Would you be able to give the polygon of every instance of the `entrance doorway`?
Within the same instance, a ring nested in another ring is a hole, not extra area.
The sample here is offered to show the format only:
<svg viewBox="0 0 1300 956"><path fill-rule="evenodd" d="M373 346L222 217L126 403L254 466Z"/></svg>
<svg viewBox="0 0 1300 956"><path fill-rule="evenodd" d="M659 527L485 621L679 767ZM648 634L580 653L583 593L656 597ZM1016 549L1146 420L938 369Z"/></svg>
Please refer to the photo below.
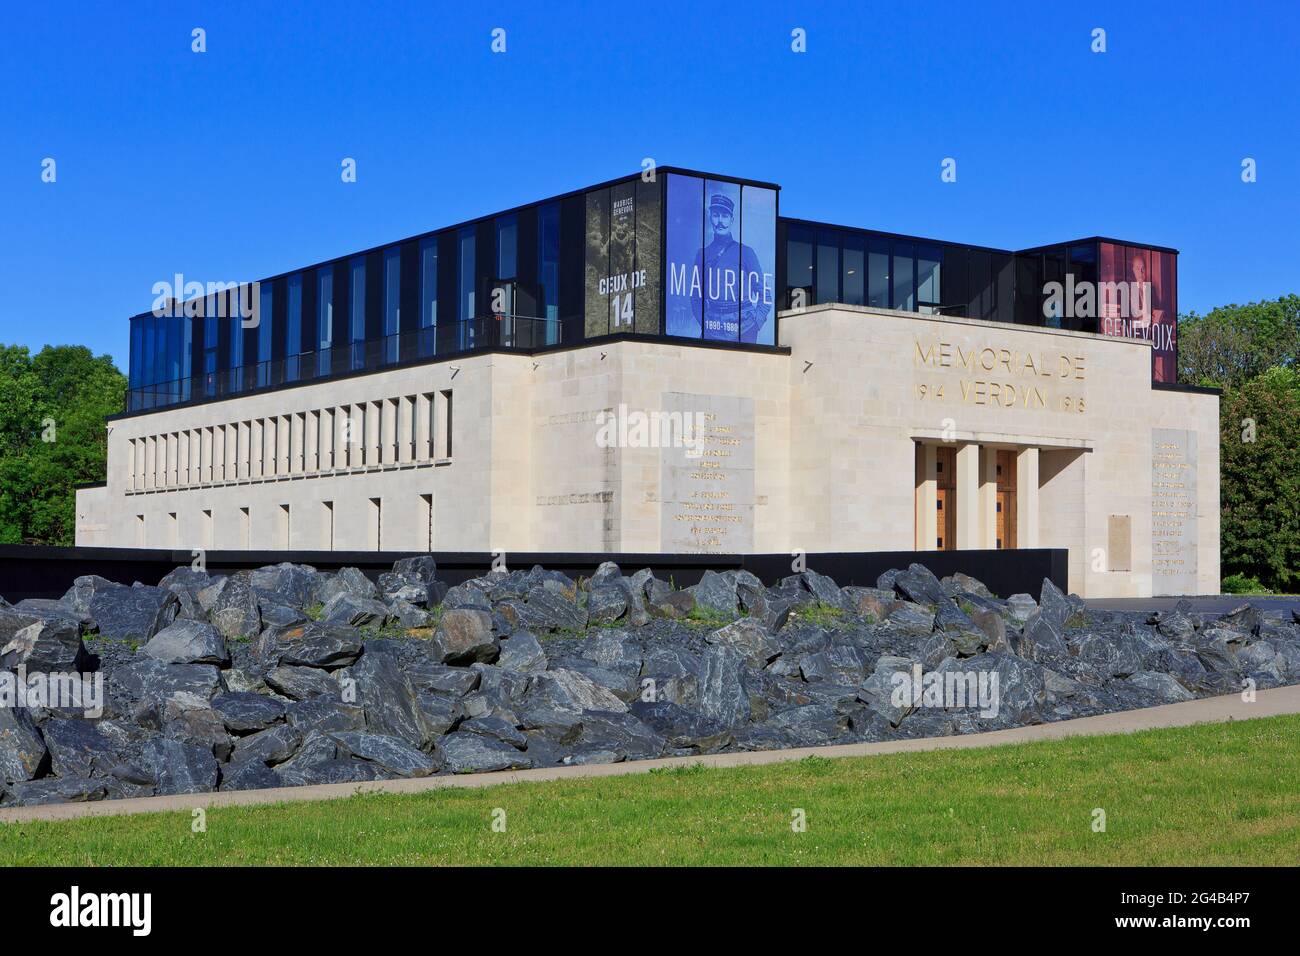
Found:
<svg viewBox="0 0 1300 956"><path fill-rule="evenodd" d="M936 449L936 511L935 518L936 550L954 550L956 546L955 522L957 505L955 479L956 449L951 447L941 447Z"/></svg>
<svg viewBox="0 0 1300 956"><path fill-rule="evenodd" d="M996 548L1001 549L1013 549L1017 548L1016 535L1017 518L1016 513L1016 452L1005 450L997 450L996 471L997 492L996 497Z"/></svg>

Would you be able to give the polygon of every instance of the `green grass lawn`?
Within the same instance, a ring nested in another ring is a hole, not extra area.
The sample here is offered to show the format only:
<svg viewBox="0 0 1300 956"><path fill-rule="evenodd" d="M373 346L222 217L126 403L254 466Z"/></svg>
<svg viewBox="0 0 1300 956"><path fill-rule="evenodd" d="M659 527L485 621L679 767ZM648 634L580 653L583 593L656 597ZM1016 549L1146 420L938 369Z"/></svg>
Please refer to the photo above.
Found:
<svg viewBox="0 0 1300 956"><path fill-rule="evenodd" d="M728 769L689 768L622 777L441 790L415 795L363 795L343 800L207 810L207 832L193 833L189 812L65 821L0 825L0 863L12 865L551 864L665 865L776 864L926 865L931 864L1276 864L1300 864L1300 715L1225 724L963 751L945 751ZM1106 811L1106 832L1093 831L1094 808ZM795 808L806 813L806 832L792 832ZM492 831L494 808L505 810L505 832Z"/></svg>

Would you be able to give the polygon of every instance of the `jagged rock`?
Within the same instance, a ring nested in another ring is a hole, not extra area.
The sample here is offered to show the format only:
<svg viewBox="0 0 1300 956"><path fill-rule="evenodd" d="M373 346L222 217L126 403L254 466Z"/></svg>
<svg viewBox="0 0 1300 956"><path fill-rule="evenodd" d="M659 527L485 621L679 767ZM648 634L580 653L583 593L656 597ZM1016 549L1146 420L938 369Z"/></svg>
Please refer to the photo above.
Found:
<svg viewBox="0 0 1300 956"><path fill-rule="evenodd" d="M314 602L323 606L328 604L338 594L347 594L364 599L374 599L378 597L378 589L358 568L346 566L333 575L319 575L313 590Z"/></svg>
<svg viewBox="0 0 1300 956"><path fill-rule="evenodd" d="M42 737L30 713L26 708L0 707L0 780L7 783L29 780L38 774L47 756L47 749Z"/></svg>
<svg viewBox="0 0 1300 956"><path fill-rule="evenodd" d="M857 698L895 727L914 709L909 695L896 693L902 684L896 674L905 675L908 681L912 680L913 669L918 662L908 658L891 655L882 655L877 661L873 672L858 689Z"/></svg>
<svg viewBox="0 0 1300 956"><path fill-rule="evenodd" d="M900 604L893 589L887 590L853 586L847 586L841 589L842 601L845 609L871 622L880 622Z"/></svg>
<svg viewBox="0 0 1300 956"><path fill-rule="evenodd" d="M258 601L260 619L264 630L282 630L304 625L309 619L304 613L291 606L274 602L263 596Z"/></svg>
<svg viewBox="0 0 1300 956"><path fill-rule="evenodd" d="M429 625L433 618L429 613L405 599L395 598L389 605L393 621L405 629L423 628Z"/></svg>
<svg viewBox="0 0 1300 956"><path fill-rule="evenodd" d="M518 606L517 619L510 622L517 627L531 631L580 630L587 625L587 611L568 598L543 585L534 587L528 592L525 602Z"/></svg>
<svg viewBox="0 0 1300 956"><path fill-rule="evenodd" d="M1028 594L1021 593L1012 595L1007 601L1007 607L1009 615L1012 621L1023 626L1038 608L1037 602Z"/></svg>
<svg viewBox="0 0 1300 956"><path fill-rule="evenodd" d="M892 584L893 588L906 599L917 604L937 606L945 596L941 583L935 575L919 563L913 563L903 572L894 577ZM879 581L877 586L882 586Z"/></svg>
<svg viewBox="0 0 1300 956"><path fill-rule="evenodd" d="M282 786L282 778L262 761L256 760L232 762L223 767L220 784L221 791L272 789Z"/></svg>
<svg viewBox="0 0 1300 956"><path fill-rule="evenodd" d="M528 746L528 737L511 723L502 718L494 716L484 716L465 721L458 726L458 730L469 733L473 733L492 738L522 750Z"/></svg>
<svg viewBox="0 0 1300 956"><path fill-rule="evenodd" d="M985 648L989 642L987 634L952 600L945 598L938 603L934 620L934 627L945 635L962 656L970 656Z"/></svg>
<svg viewBox="0 0 1300 956"><path fill-rule="evenodd" d="M487 611L491 611L492 604L484 590L469 583L454 586L446 591L440 602L444 612L454 609L465 608Z"/></svg>
<svg viewBox="0 0 1300 956"><path fill-rule="evenodd" d="M627 592L619 585L598 586L593 587L588 596L586 607L589 626L615 622L627 612L629 603Z"/></svg>
<svg viewBox="0 0 1300 956"><path fill-rule="evenodd" d="M477 661L489 662L496 658L499 650L493 631L491 615L481 610L465 608L444 611L433 639L435 657L440 663L467 664Z"/></svg>
<svg viewBox="0 0 1300 956"><path fill-rule="evenodd" d="M302 731L288 724L276 724L266 730L236 739L231 762L255 761L267 766L279 764L289 759L298 749L307 730Z"/></svg>
<svg viewBox="0 0 1300 956"><path fill-rule="evenodd" d="M693 596L697 607L719 616L734 617L738 612L737 580L707 569L698 583L687 589Z"/></svg>
<svg viewBox="0 0 1300 956"><path fill-rule="evenodd" d="M1140 652L1136 642L1130 635L1120 634L1088 634L1077 645L1077 654L1078 658L1096 668L1102 675L1104 680L1109 680L1115 677L1126 677L1142 670L1142 661Z"/></svg>
<svg viewBox="0 0 1300 956"><path fill-rule="evenodd" d="M226 640L257 636L261 629L261 621L258 597L251 584L251 572L239 572L225 580L209 611L209 620Z"/></svg>
<svg viewBox="0 0 1300 956"><path fill-rule="evenodd" d="M904 602L889 613L884 622L889 629L906 635L923 636L930 634L934 627L935 614L916 604L908 602Z"/></svg>
<svg viewBox="0 0 1300 956"><path fill-rule="evenodd" d="M1273 645L1266 641L1260 640L1244 648L1237 653L1237 665L1246 673L1262 673L1279 682L1283 676L1283 669L1279 665L1277 653Z"/></svg>
<svg viewBox="0 0 1300 956"><path fill-rule="evenodd" d="M456 730L439 740L439 750L445 762L446 769L455 774L501 771L511 769L526 769L532 766L532 760L513 746L485 736Z"/></svg>
<svg viewBox="0 0 1300 956"><path fill-rule="evenodd" d="M333 670L353 664L361 656L364 646L361 636L355 629L335 624L313 622L300 629L272 635L264 635L258 646L258 656L267 663L318 668L324 670Z"/></svg>
<svg viewBox="0 0 1300 956"><path fill-rule="evenodd" d="M79 614L89 616L91 604L96 594L105 590L122 586L97 575L86 575L75 578L73 584L60 600L69 605Z"/></svg>
<svg viewBox="0 0 1300 956"><path fill-rule="evenodd" d="M91 779L83 776L63 776L55 778L49 778L14 784L10 789L10 795L13 801L23 805L32 806L73 802L83 802L103 800L107 795L107 789L104 781Z"/></svg>
<svg viewBox="0 0 1300 956"><path fill-rule="evenodd" d="M964 594L974 595L989 599L995 597L982 582L962 572L958 571L951 575L942 579L941 584L947 592L954 596Z"/></svg>
<svg viewBox="0 0 1300 956"><path fill-rule="evenodd" d="M387 623L391 617L391 613L387 605L375 599L362 597L346 592L335 594L325 605L321 612L321 621L328 625L343 625L355 627L375 626L380 628Z"/></svg>
<svg viewBox="0 0 1300 956"><path fill-rule="evenodd" d="M631 714L664 739L668 748L675 750L690 750L700 753L712 753L727 747L735 737L732 730L721 721L689 711L676 704L666 701L652 703L637 701L631 707Z"/></svg>
<svg viewBox="0 0 1300 956"><path fill-rule="evenodd" d="M1218 618L1217 624L1221 627L1254 635L1260 634L1263 619L1260 611L1249 603L1245 603L1238 606Z"/></svg>
<svg viewBox="0 0 1300 956"><path fill-rule="evenodd" d="M750 709L749 700L742 681L744 659L740 653L728 647L711 645L702 655L699 676L699 707L702 715L719 721L729 727L740 726L749 717Z"/></svg>
<svg viewBox="0 0 1300 956"><path fill-rule="evenodd" d="M56 719L47 720L42 728L44 742L49 751L52 771L62 777L107 776L122 760L117 746L94 724L83 719Z"/></svg>
<svg viewBox="0 0 1300 956"><path fill-rule="evenodd" d="M366 727L364 710L360 707L328 696L318 696L309 699L290 703L285 708L285 718L290 725L301 732L312 730L329 731L358 730Z"/></svg>
<svg viewBox="0 0 1300 956"><path fill-rule="evenodd" d="M222 666L229 665L231 658L225 640L214 626L205 622L193 620L177 620L156 634L142 649L142 653L168 664L212 664Z"/></svg>
<svg viewBox="0 0 1300 956"><path fill-rule="evenodd" d="M61 599L57 600L36 598L26 598L13 605L13 610L42 620L63 622L72 625L80 633L83 626L88 627L94 623L87 613L80 612L70 604Z"/></svg>
<svg viewBox="0 0 1300 956"><path fill-rule="evenodd" d="M1039 602L1039 618L1049 623L1058 632L1064 629L1074 609L1065 595L1050 579L1044 578L1042 584Z"/></svg>
<svg viewBox="0 0 1300 956"><path fill-rule="evenodd" d="M264 679L267 685L277 693L292 700L300 701L319 696L339 697L340 691L338 683L322 670L313 667L280 665L267 672Z"/></svg>
<svg viewBox="0 0 1300 956"><path fill-rule="evenodd" d="M1011 649L1017 656L1030 661L1044 661L1069 655L1069 649L1060 631L1061 625L1052 623L1055 619L1055 612L1049 617L1042 616L1040 610L1040 615L1029 622L1020 635L1011 637Z"/></svg>
<svg viewBox="0 0 1300 956"><path fill-rule="evenodd" d="M655 615L672 619L678 619L686 617L696 608L696 600L695 593L689 589L680 591L671 591L650 599L648 605L650 612Z"/></svg>
<svg viewBox="0 0 1300 956"><path fill-rule="evenodd" d="M418 705L417 692L405 675L395 654L366 652L358 662L342 672L352 684L355 694L355 702L365 713L367 729L374 733L396 736L417 748L427 752L432 746L437 736Z"/></svg>
<svg viewBox="0 0 1300 956"><path fill-rule="evenodd" d="M141 657L114 671L105 678L106 691L114 713L123 716L130 715L157 729L161 710L167 699L177 693L186 693L210 700L217 692L221 683L221 673L216 666L201 664L167 664L150 657Z"/></svg>
<svg viewBox="0 0 1300 956"><path fill-rule="evenodd" d="M360 731L341 731L330 734L344 754L375 764L392 774L408 777L425 777L439 770L439 763L432 757L416 749L397 737Z"/></svg>
<svg viewBox="0 0 1300 956"><path fill-rule="evenodd" d="M184 794L210 792L216 789L219 777L219 765L211 751L174 739L155 737L148 741L141 750L141 757L145 767L157 781L157 789L160 794Z"/></svg>
<svg viewBox="0 0 1300 956"><path fill-rule="evenodd" d="M866 678L866 666L860 651L852 644L833 644L825 650L806 655L800 661L800 672L807 683L818 683L825 682L834 684L857 685Z"/></svg>
<svg viewBox="0 0 1300 956"><path fill-rule="evenodd" d="M180 607L178 599L169 589L139 585L130 587L119 585L95 590L87 612L95 622L101 636L110 640L125 641L130 640L147 641L176 618Z"/></svg>
<svg viewBox="0 0 1300 956"><path fill-rule="evenodd" d="M277 603L301 610L312 606L321 576L316 570L308 566L285 562L272 566L263 567L250 572L249 581L254 589L274 595Z"/></svg>
<svg viewBox="0 0 1300 956"><path fill-rule="evenodd" d="M710 644L732 648L742 654L751 667L762 668L781 653L781 646L771 635L762 623L752 618L744 618L705 635L705 640Z"/></svg>
<svg viewBox="0 0 1300 956"><path fill-rule="evenodd" d="M265 695L241 692L219 694L212 702L212 708L220 717L226 729L235 734L247 734L263 730L274 724L284 720L286 712L285 705L280 701Z"/></svg>
<svg viewBox="0 0 1300 956"><path fill-rule="evenodd" d="M1127 682L1152 692L1165 701L1174 702L1192 699L1194 695L1180 684L1175 678L1168 674L1149 671L1139 671L1131 674L1126 678Z"/></svg>
<svg viewBox="0 0 1300 956"><path fill-rule="evenodd" d="M568 729L578 722L581 714L588 710L627 712L627 705L607 689L596 684L583 674L564 668L557 668L535 676L518 710L519 726L526 728L549 728Z"/></svg>
<svg viewBox="0 0 1300 956"><path fill-rule="evenodd" d="M80 626L67 620L48 619L36 621L17 631L0 649L0 668L12 670L21 665L29 672L82 672L90 669L92 659L86 650L80 634Z"/></svg>
<svg viewBox="0 0 1300 956"><path fill-rule="evenodd" d="M540 643L534 635L527 631L516 631L500 645L500 653L496 663L500 668L526 673L544 672L547 667L547 657Z"/></svg>

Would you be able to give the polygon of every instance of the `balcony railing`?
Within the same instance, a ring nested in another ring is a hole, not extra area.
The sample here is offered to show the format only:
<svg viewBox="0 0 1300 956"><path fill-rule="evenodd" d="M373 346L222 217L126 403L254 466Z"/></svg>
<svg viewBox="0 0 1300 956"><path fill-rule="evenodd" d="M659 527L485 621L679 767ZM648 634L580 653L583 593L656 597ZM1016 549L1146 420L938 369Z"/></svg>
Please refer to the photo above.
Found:
<svg viewBox="0 0 1300 956"><path fill-rule="evenodd" d="M438 357L450 357L491 349L529 350L560 343L560 320L514 315L490 315L386 336L379 339L341 345L165 382L141 386L128 390L127 411L140 411L192 401L219 399L279 386L323 380L352 373Z"/></svg>

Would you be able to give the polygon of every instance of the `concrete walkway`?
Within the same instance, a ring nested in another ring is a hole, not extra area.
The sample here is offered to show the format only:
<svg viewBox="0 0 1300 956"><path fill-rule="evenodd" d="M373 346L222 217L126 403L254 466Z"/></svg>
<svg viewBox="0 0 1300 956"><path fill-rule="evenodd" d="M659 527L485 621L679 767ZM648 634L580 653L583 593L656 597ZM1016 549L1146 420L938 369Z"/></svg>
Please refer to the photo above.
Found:
<svg viewBox="0 0 1300 956"><path fill-rule="evenodd" d="M1089 735L1103 735L1300 713L1300 685L1260 691L1255 702L1246 703L1237 694L1026 727L976 734L898 741L634 761L622 763L368 782L291 787L261 790L206 793L0 809L0 823L64 819L209 808L345 798L360 793L416 793L452 787L477 788L505 784L626 775L655 769L700 764L714 768L774 764L816 756L828 758L855 757L946 749L967 749Z"/></svg>

